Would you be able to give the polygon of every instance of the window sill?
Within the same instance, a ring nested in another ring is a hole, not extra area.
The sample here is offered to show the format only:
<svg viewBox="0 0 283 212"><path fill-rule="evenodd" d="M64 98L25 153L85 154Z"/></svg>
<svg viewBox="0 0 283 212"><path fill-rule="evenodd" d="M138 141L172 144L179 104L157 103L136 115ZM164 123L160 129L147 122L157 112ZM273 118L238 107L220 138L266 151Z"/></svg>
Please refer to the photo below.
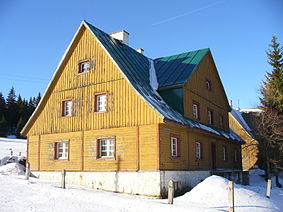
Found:
<svg viewBox="0 0 283 212"><path fill-rule="evenodd" d="M97 160L116 160L115 157L98 157Z"/></svg>

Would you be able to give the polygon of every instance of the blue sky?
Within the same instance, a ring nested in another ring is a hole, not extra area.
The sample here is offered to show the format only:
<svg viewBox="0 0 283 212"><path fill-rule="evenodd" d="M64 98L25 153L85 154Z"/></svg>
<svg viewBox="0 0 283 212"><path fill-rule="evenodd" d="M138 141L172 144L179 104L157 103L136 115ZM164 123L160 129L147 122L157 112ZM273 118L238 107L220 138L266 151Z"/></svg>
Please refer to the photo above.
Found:
<svg viewBox="0 0 283 212"><path fill-rule="evenodd" d="M212 53L228 98L233 100L234 106L238 106L238 100L241 108L254 107L258 105L259 87L266 71L270 71L265 52L271 39L272 35L277 35L279 43L283 44L283 0L200 0L196 1L186 0L167 1L163 0L147 1L129 1L67 0L50 0L46 1L30 0L0 0L0 91L6 96L12 86L24 97L36 96L38 92L43 93L56 68L68 45L80 24L84 19L107 33L115 32L124 29L130 33L130 46L134 48L144 48L146 56L153 58L175 54L207 47L211 49Z"/></svg>

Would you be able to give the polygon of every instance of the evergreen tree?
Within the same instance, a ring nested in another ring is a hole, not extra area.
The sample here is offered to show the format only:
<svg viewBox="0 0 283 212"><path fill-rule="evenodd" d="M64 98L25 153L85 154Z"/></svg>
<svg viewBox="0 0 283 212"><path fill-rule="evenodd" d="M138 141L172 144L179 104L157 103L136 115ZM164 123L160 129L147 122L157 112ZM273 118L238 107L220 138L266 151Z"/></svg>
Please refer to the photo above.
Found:
<svg viewBox="0 0 283 212"><path fill-rule="evenodd" d="M256 136L258 137L259 143L259 159L260 163L259 165L265 169L265 174L266 178L270 178L270 174L273 172L276 176L276 183L278 187L281 187L278 176L278 170L283 170L283 49L277 41L277 37L273 36L268 50L266 51L268 59L268 63L272 66L272 72L265 75L266 79L261 88L261 92L262 96L261 100L263 112L261 113L259 117Z"/></svg>
<svg viewBox="0 0 283 212"><path fill-rule="evenodd" d="M277 41L277 39L274 35L269 46L270 47L267 51L268 62L272 67L272 72L266 74L266 80L267 81L263 82L263 85L261 89L262 97L261 101L264 106L273 108L277 110L280 114L283 114L283 47L280 47L280 45Z"/></svg>
<svg viewBox="0 0 283 212"><path fill-rule="evenodd" d="M0 91L0 116L1 118L3 114L4 115L6 112L6 104L5 99L2 93Z"/></svg>
<svg viewBox="0 0 283 212"><path fill-rule="evenodd" d="M24 126L25 126L26 122L21 116L17 124L16 130L16 134L17 138L22 138L21 134L20 133Z"/></svg>
<svg viewBox="0 0 283 212"><path fill-rule="evenodd" d="M0 137L3 137L7 135L7 122L3 114L0 118Z"/></svg>
<svg viewBox="0 0 283 212"><path fill-rule="evenodd" d="M16 101L16 94L14 88L12 87L8 94L6 101L7 106L6 119L8 123L9 127L9 132L14 134L15 130L18 120L18 113Z"/></svg>
<svg viewBox="0 0 283 212"><path fill-rule="evenodd" d="M41 99L41 93L39 92L37 97L36 98L36 105L34 106L38 106L38 105Z"/></svg>

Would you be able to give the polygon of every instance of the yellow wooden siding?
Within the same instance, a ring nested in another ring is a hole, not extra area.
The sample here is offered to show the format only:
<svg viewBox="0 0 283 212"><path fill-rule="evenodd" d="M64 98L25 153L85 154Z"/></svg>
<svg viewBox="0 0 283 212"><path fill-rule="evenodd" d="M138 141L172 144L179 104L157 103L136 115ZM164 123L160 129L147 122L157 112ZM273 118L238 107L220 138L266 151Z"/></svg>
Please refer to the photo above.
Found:
<svg viewBox="0 0 283 212"><path fill-rule="evenodd" d="M160 155L160 169L171 170L175 169L186 170L208 170L212 169L212 165L211 142L215 143L216 147L216 168L234 168L241 169L241 152L239 143L232 142L226 139L223 139L217 136L210 135L206 133L202 133L198 131L189 129L169 123L164 124L160 124L160 152L162 152ZM171 134L180 136L181 142L181 156L176 158L171 157L171 153L170 138ZM195 156L195 141L200 141L202 145L202 160L197 160ZM227 152L228 160L223 162L222 148L224 144L227 148ZM238 151L238 160L236 163L234 160L234 151L236 148Z"/></svg>
<svg viewBox="0 0 283 212"><path fill-rule="evenodd" d="M258 155L259 150L258 149L258 144L245 130L231 114L229 114L229 122L230 128L240 136L246 143L247 144L242 145L242 158L243 168L244 170L248 170L252 168L257 163L258 159L257 155Z"/></svg>
<svg viewBox="0 0 283 212"><path fill-rule="evenodd" d="M31 164L32 170L51 171L65 169L71 171L127 171L150 170L158 170L158 125L147 125L143 126L127 127L95 130L80 132L40 135L40 156L38 153L39 136L30 136L29 147L29 152L28 159ZM97 154L97 139L107 137L115 138L115 158L107 159L99 158ZM66 140L69 142L69 159L55 159L55 143Z"/></svg>
<svg viewBox="0 0 283 212"><path fill-rule="evenodd" d="M45 171L60 170L64 169L73 171L77 171L82 170L82 132L73 132L71 133L52 134L46 135L41 135L40 140L41 151L40 152L40 170ZM66 140L67 140L69 144L68 151L69 149L69 159L55 159L55 142L65 141ZM28 158L29 162L32 159Z"/></svg>
<svg viewBox="0 0 283 212"><path fill-rule="evenodd" d="M200 122L208 125L208 120L207 109L209 108L213 110L214 122L213 126L220 128L220 116L223 116L223 121L224 129L227 130L229 129L228 120L228 113L229 109L227 101L219 80L217 75L217 71L214 64L211 54L210 53L205 56L202 62L201 62L184 87L184 115L189 118L193 118L192 113L192 107L193 101L197 101L200 105ZM211 91L207 90L205 84L206 80L210 80L212 89Z"/></svg>
<svg viewBox="0 0 283 212"><path fill-rule="evenodd" d="M28 148L27 152L28 154L27 156L31 166L31 170L35 171L38 170L39 170L39 140L39 136L29 136L28 141Z"/></svg>
<svg viewBox="0 0 283 212"><path fill-rule="evenodd" d="M39 116L33 124L32 128L29 130L28 135L48 134L97 129L141 125L154 124L162 122L162 117L155 112L132 88L94 37L88 30L79 34L76 47L70 49L71 53L68 54L67 62L63 64L60 77L52 90L51 94ZM96 92L107 92L108 96L108 111L105 113L94 113L94 96ZM74 117L61 117L61 105L63 100L69 98L73 99ZM96 64L94 69L87 73L78 74L78 62L87 59L94 60Z"/></svg>
<svg viewBox="0 0 283 212"><path fill-rule="evenodd" d="M139 143L140 149L139 147L140 157L140 170L155 170L159 169L159 161L158 163L159 157L159 129L158 125L146 125L142 126L139 126Z"/></svg>

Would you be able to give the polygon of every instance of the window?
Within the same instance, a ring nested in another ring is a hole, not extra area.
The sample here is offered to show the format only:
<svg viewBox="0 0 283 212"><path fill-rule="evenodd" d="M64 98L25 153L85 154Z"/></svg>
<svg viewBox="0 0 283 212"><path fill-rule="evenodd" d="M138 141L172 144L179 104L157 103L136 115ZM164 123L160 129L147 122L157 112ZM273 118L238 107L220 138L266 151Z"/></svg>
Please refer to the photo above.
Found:
<svg viewBox="0 0 283 212"><path fill-rule="evenodd" d="M98 157L101 158L112 158L114 157L115 147L115 139L113 138L100 138L102 139L98 139Z"/></svg>
<svg viewBox="0 0 283 212"><path fill-rule="evenodd" d="M62 116L72 116L72 100L65 100L67 101L63 101L62 104Z"/></svg>
<svg viewBox="0 0 283 212"><path fill-rule="evenodd" d="M170 138L171 144L171 156L174 157L180 157L180 141L179 137L175 136L171 136Z"/></svg>
<svg viewBox="0 0 283 212"><path fill-rule="evenodd" d="M103 93L105 94L101 94L95 95L95 112L105 112L107 109L107 94Z"/></svg>
<svg viewBox="0 0 283 212"><path fill-rule="evenodd" d="M208 109L208 124L213 125L213 111L210 109Z"/></svg>
<svg viewBox="0 0 283 212"><path fill-rule="evenodd" d="M223 158L224 161L227 161L228 157L227 156L227 147L226 146L222 146L222 150Z"/></svg>
<svg viewBox="0 0 283 212"><path fill-rule="evenodd" d="M219 120L219 125L221 129L225 128L223 126L223 117L224 116L220 115Z"/></svg>
<svg viewBox="0 0 283 212"><path fill-rule="evenodd" d="M195 119L200 119L200 110L199 103L194 101L192 105L193 117Z"/></svg>
<svg viewBox="0 0 283 212"><path fill-rule="evenodd" d="M201 160L202 158L202 146L201 142L197 141L196 143L195 141L195 147L196 149L195 150L196 160Z"/></svg>
<svg viewBox="0 0 283 212"><path fill-rule="evenodd" d="M68 159L68 155L69 143L68 141L63 141L59 142L56 142L55 145L55 159Z"/></svg>
<svg viewBox="0 0 283 212"><path fill-rule="evenodd" d="M205 85L207 90L211 91L211 81L207 79L206 78Z"/></svg>
<svg viewBox="0 0 283 212"><path fill-rule="evenodd" d="M77 72L81 73L85 73L90 71L90 61L82 61L84 62L80 62L79 65L79 71Z"/></svg>

